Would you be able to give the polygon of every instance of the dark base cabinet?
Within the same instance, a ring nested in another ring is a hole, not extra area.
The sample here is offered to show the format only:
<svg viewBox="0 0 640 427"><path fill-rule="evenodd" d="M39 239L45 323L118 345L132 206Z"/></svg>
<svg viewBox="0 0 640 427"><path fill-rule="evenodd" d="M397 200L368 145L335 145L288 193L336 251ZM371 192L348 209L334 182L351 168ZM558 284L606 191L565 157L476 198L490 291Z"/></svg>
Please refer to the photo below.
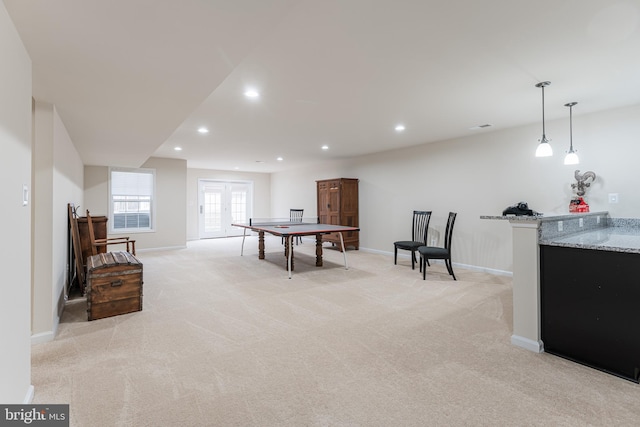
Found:
<svg viewBox="0 0 640 427"><path fill-rule="evenodd" d="M540 245L541 283L541 332L545 351L618 376L639 383L640 371L640 254L548 246Z"/></svg>

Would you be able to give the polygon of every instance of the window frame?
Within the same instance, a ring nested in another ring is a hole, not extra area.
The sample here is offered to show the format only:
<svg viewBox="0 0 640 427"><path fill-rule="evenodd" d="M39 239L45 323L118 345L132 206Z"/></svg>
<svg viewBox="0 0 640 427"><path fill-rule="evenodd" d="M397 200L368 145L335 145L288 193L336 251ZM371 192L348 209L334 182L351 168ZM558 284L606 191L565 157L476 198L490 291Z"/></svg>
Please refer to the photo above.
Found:
<svg viewBox="0 0 640 427"><path fill-rule="evenodd" d="M155 232L156 228L155 226L156 196L156 169L152 168L134 168L110 167L109 170L108 188L109 208L109 233L118 234L146 233ZM151 199L149 203L149 227L147 228L132 227L124 228L115 228L115 204L114 195L112 192L112 188L113 172L120 172L146 174L150 174L152 177Z"/></svg>

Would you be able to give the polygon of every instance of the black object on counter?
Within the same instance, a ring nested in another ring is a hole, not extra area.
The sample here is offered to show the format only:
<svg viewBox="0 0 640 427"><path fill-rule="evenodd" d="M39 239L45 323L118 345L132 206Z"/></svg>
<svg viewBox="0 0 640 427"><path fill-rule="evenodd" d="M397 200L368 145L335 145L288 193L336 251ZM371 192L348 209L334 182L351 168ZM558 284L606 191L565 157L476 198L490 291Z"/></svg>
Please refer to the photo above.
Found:
<svg viewBox="0 0 640 427"><path fill-rule="evenodd" d="M525 216L533 216L534 214L533 210L529 209L527 202L520 202L512 206L507 207L502 214L504 216L508 215Z"/></svg>

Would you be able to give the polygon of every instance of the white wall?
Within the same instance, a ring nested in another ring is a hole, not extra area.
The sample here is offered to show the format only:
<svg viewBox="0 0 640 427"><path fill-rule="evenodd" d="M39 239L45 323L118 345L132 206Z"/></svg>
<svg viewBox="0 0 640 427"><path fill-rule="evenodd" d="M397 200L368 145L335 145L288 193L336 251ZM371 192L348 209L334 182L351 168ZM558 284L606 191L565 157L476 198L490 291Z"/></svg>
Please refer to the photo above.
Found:
<svg viewBox="0 0 640 427"><path fill-rule="evenodd" d="M198 169L187 169L187 240L195 240L199 238L198 221L199 210L198 205L198 181L201 179L206 179L226 181L249 181L253 182L253 217L261 217L263 218L272 216L270 210L271 198L270 185L271 187L270 174L258 173L251 173ZM286 216L288 216L289 212L287 207Z"/></svg>
<svg viewBox="0 0 640 427"><path fill-rule="evenodd" d="M30 382L30 338L31 312L30 308L31 258L30 206L23 206L23 183L31 189L31 129L32 125L31 78L31 61L5 8L4 3L0 3L0 94L0 139L3 152L0 158L0 198L3 208L0 232L6 244L0 245L0 269L3 273L2 294L0 301L0 339L2 343L0 353L0 403L28 403L34 394Z"/></svg>
<svg viewBox="0 0 640 427"><path fill-rule="evenodd" d="M83 190L83 164L54 106L43 102L35 102L33 132L33 152L32 257L33 272L32 281L32 343L54 340L62 311L70 278L67 277L68 253L68 224L67 203L82 204Z"/></svg>
<svg viewBox="0 0 640 427"><path fill-rule="evenodd" d="M151 232L128 233L124 234L136 240L136 249L186 247L186 187L187 168L185 160L158 158L151 158L140 167L145 168L152 168L156 170L155 230ZM109 168L104 166L85 166L84 197L85 205L82 209L83 213L87 209L95 216L108 215L109 193L108 181L109 177ZM122 235L109 233L109 237L116 237Z"/></svg>
<svg viewBox="0 0 640 427"><path fill-rule="evenodd" d="M315 179L350 177L359 178L361 245L365 249L393 252L393 241L409 237L411 210L432 210L431 233L437 237L442 233L449 210L458 212L454 236L453 262L502 271L512 271L510 225L501 221L480 220L479 215L499 215L506 206L521 200L527 201L534 210L547 213L567 212L575 170L594 171L598 177L585 196L593 211L607 210L615 217L640 217L640 199L633 176L640 151L640 105L580 116L574 108L573 141L581 160L580 166L563 166L564 154L569 144L569 119L547 122L547 136L552 139L555 155L550 158L535 158L534 153L542 130L539 124L472 135L468 137L375 154L340 162L331 162L312 168L275 173L272 177L272 212L285 212L294 204L306 209L315 210ZM620 201L617 205L608 205L608 193L618 193Z"/></svg>
<svg viewBox="0 0 640 427"><path fill-rule="evenodd" d="M52 276L53 250L53 230L51 217L53 202L53 182L52 178L53 164L53 105L35 102L33 125L32 178L33 182L32 191L32 263L33 267L32 284L32 334L36 336L54 332L52 308L53 295Z"/></svg>
<svg viewBox="0 0 640 427"><path fill-rule="evenodd" d="M340 161L319 163L313 167L279 173L271 174L271 217L289 217L289 208L304 209L304 217L317 217L317 207L316 180L339 178L359 178L352 171L348 162Z"/></svg>
<svg viewBox="0 0 640 427"><path fill-rule="evenodd" d="M72 203L77 206L84 204L83 195L84 166L82 160L71 139L55 107L54 106L53 136L54 148L52 178L53 183L52 218L53 234L53 267L52 272L53 294L54 298L53 303L54 314L59 307L60 297L64 292L69 280L67 273L68 254L66 253L68 246L68 219L67 204Z"/></svg>

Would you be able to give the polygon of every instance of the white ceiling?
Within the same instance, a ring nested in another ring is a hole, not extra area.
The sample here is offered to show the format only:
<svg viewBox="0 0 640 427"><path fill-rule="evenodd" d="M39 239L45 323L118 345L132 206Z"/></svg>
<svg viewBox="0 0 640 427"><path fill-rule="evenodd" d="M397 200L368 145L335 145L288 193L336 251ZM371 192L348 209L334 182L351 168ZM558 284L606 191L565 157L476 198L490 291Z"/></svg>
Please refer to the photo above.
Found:
<svg viewBox="0 0 640 427"><path fill-rule="evenodd" d="M567 102L578 101L574 115L640 103L640 0L321 0L3 0L32 59L34 99L54 104L85 164L139 167L149 156L187 159L189 167L264 172L271 172L303 166L319 160L343 158L539 122L541 118L541 92L534 84L546 80L552 83L545 90L547 120L568 117ZM261 93L259 100L250 101L242 94L250 85ZM523 142L523 149L534 150L537 136ZM483 130L468 129L487 122L494 126ZM394 131L396 123L403 123L407 129L400 134ZM201 125L211 129L205 136L196 131Z"/></svg>

